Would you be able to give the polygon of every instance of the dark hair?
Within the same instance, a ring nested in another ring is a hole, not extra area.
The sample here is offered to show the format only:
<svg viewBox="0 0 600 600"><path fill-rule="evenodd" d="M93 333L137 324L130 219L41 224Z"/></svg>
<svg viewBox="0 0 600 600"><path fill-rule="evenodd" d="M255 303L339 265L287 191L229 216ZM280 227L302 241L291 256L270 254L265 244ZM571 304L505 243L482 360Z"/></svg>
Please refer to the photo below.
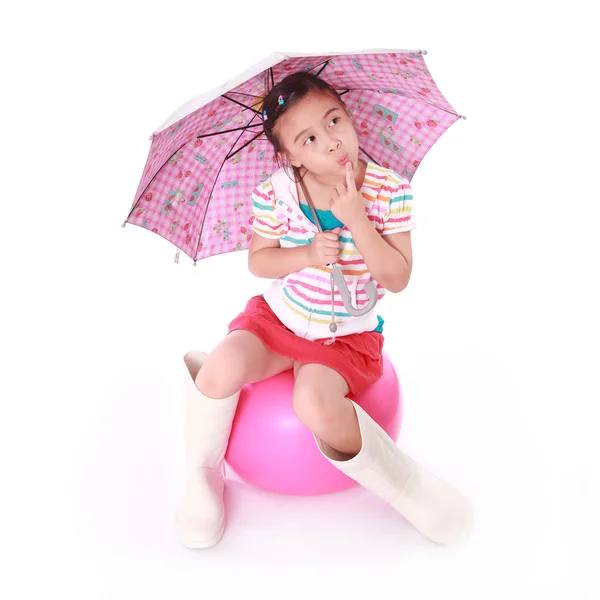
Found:
<svg viewBox="0 0 600 600"><path fill-rule="evenodd" d="M310 92L316 92L329 95L336 100L345 108L343 101L335 88L318 76L307 71L297 71L287 76L275 85L268 93L263 100L262 111L266 111L266 120L262 112L264 133L266 137L272 145L276 153L280 153L283 147L274 131L277 120ZM284 100L284 104L279 104L278 98L281 94ZM298 175L298 170L294 166L294 173Z"/></svg>

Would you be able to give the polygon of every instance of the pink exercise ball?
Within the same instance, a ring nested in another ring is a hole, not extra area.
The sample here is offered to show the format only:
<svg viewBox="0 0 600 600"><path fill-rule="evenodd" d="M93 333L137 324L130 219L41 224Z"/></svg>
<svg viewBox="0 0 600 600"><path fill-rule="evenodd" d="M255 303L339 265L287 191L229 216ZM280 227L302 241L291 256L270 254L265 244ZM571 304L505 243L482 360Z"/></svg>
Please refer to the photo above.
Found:
<svg viewBox="0 0 600 600"><path fill-rule="evenodd" d="M301 495L320 495L345 490L357 485L355 481L345 475L322 456L315 443L312 432L295 416L292 404L292 394L294 383L293 368L260 382L246 385L242 388L225 457L227 463L243 480L265 490L284 494ZM402 418L402 396L397 374L387 354L383 351L383 374L381 378L356 397L351 394L347 396L363 408L394 440L398 439Z"/></svg>

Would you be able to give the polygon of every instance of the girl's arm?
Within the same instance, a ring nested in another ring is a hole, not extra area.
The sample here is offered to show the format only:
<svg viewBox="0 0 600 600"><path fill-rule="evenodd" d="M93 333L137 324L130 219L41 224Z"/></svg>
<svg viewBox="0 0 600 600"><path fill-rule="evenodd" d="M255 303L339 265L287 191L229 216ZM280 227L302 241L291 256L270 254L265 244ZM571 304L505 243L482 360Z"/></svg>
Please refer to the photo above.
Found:
<svg viewBox="0 0 600 600"><path fill-rule="evenodd" d="M364 218L357 221L350 229L355 243L373 276L383 287L394 293L401 292L408 284L410 277L412 264L409 264L405 257L398 247L387 242L374 227L365 212ZM406 237L401 234L394 234L399 237ZM410 243L410 232L407 239ZM395 237L390 234L390 238Z"/></svg>
<svg viewBox="0 0 600 600"><path fill-rule="evenodd" d="M291 248L282 248L278 239L269 239L255 233L252 239L248 255L248 267L251 273L259 278L276 279L310 266L309 253L310 244Z"/></svg>

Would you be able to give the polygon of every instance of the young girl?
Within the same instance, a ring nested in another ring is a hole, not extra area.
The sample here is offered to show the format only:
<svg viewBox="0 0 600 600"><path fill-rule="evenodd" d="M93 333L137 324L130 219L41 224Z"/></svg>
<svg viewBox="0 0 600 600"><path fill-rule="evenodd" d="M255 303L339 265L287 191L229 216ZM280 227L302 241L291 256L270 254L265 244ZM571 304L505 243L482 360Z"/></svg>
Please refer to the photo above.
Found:
<svg viewBox="0 0 600 600"><path fill-rule="evenodd" d="M375 285L379 300L387 290L396 293L407 287L412 267L410 232L416 226L411 219L412 194L408 182L392 170L358 159L358 139L348 111L335 89L314 74L299 72L288 76L270 90L263 103L264 131L284 165L260 183L252 192L254 234L248 254L248 267L255 276L274 280L263 295L251 297L244 311L229 324L227 335L210 355L191 351L183 357L189 374L186 397L185 438L188 484L177 513L178 534L182 545L195 548L213 546L224 535L224 457L241 387L293 368L295 380L292 402L296 416L312 431L318 448L333 465L389 503L429 539L447 545L466 535L471 523L471 502L454 488L436 478L405 454L348 394L358 395L382 376L383 320L372 310L356 317L346 311L340 292L330 284L331 264L340 264L355 307L367 305L367 284ZM323 231L319 232L309 207L312 200Z"/></svg>

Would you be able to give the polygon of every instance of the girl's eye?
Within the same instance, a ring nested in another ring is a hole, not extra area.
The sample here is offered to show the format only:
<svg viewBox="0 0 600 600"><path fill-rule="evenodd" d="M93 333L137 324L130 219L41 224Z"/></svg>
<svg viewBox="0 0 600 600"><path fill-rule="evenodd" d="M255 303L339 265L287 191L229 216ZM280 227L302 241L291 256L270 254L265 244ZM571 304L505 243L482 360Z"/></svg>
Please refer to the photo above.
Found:
<svg viewBox="0 0 600 600"><path fill-rule="evenodd" d="M330 123L334 121L339 121L340 119L340 117L334 117L330 122ZM309 139L316 137L314 136L309 136L305 141L304 145L306 145L306 141L311 140Z"/></svg>

